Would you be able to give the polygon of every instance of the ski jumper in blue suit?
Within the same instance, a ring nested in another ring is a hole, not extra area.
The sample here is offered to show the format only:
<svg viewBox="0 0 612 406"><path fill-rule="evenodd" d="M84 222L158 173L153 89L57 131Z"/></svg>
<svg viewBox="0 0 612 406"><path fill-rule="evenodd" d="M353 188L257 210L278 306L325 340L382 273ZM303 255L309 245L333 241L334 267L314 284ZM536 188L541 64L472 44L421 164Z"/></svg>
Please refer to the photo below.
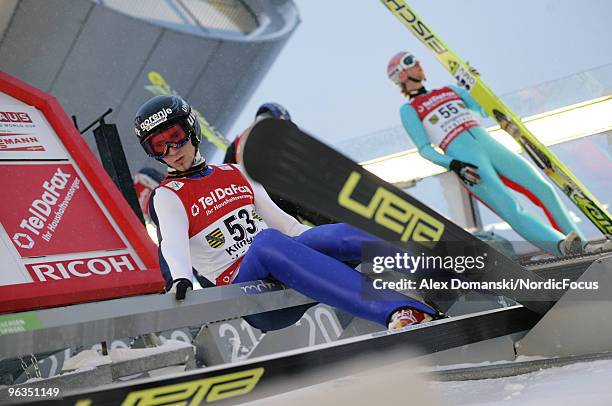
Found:
<svg viewBox="0 0 612 406"><path fill-rule="evenodd" d="M166 181L155 190L151 204L151 216L158 226L160 262L165 279L171 285L173 280L184 279L192 280L192 269L216 284L238 283L273 278L315 300L349 312L356 316L387 326L390 316L399 309L409 308L435 316L437 310L393 290L374 288L372 280L341 261L360 261L362 242L377 240L373 236L345 224L332 224L310 228L301 224L274 205L262 186L246 177L239 166L231 165L211 166L185 177Z"/></svg>
<svg viewBox="0 0 612 406"><path fill-rule="evenodd" d="M256 238L246 254L234 283L246 282L271 277L315 300L346 311L358 317L373 321L386 326L392 313L402 308L412 308L434 316L438 313L430 307L393 290L376 290L371 279L340 261L358 261L361 257L361 243L375 240L373 237L351 226L342 223L317 226L295 237L289 237L273 229L264 230Z"/></svg>
<svg viewBox="0 0 612 406"><path fill-rule="evenodd" d="M520 235L538 247L557 256L561 255L557 244L570 232L575 231L584 242L584 236L573 222L553 188L537 170L522 157L509 150L496 140L475 120L470 111L477 112L483 117L487 116L485 111L467 91L455 86L449 86L418 95L402 106L400 110L403 126L423 157L447 169L453 159L459 160L477 166L481 181L474 185L466 185L469 191L506 221ZM550 223L546 224L524 210L510 189L523 193L535 204L543 209ZM432 144L441 148L446 154L440 153L433 148Z"/></svg>

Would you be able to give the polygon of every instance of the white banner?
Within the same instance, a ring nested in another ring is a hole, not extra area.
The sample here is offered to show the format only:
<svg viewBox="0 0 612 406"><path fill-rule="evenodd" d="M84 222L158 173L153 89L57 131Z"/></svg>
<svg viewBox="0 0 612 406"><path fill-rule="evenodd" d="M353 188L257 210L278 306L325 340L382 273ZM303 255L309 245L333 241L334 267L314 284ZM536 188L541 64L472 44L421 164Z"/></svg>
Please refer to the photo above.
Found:
<svg viewBox="0 0 612 406"><path fill-rule="evenodd" d="M43 115L36 108L28 106L11 104L0 104L0 160L5 159L68 159L68 154L62 145L58 142L56 134Z"/></svg>

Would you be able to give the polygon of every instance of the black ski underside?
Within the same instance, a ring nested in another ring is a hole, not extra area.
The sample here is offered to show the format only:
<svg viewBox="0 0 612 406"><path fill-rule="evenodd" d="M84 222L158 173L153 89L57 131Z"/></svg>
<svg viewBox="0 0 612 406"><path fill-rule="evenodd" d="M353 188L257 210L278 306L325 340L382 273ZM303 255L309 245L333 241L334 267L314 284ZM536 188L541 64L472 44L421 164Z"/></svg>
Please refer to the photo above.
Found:
<svg viewBox="0 0 612 406"><path fill-rule="evenodd" d="M486 271L467 271L461 274L462 278L472 281L500 281L506 279L528 279L533 282L543 282L543 278L522 267L489 245L480 240L406 193L372 174L353 161L302 131L289 121L267 119L256 125L245 142L243 159L245 168L249 175L275 193L331 217L350 224L410 251L438 255L473 255L485 253L488 257ZM391 195L395 203L415 212L417 226L413 230L425 230L425 237L432 236L433 248L414 241L414 234L406 241L400 241L400 235L376 221L377 215L366 217L340 203L342 194L346 199L346 189L353 179L350 199L366 207L381 196L381 191L387 196ZM538 314L544 314L564 292L502 289L494 291L514 300Z"/></svg>

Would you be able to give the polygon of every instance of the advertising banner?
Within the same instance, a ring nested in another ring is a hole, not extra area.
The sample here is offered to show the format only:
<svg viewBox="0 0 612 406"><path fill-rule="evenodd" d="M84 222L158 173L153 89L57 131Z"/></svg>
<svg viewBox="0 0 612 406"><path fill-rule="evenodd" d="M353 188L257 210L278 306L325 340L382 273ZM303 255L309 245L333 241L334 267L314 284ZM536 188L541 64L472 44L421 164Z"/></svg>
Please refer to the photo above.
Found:
<svg viewBox="0 0 612 406"><path fill-rule="evenodd" d="M0 313L13 312L66 305L162 291L164 284L159 268L155 246L148 236L145 229L59 104L54 98L0 71L0 177L2 184L0 195L0 256L2 263L0 270Z"/></svg>
<svg viewBox="0 0 612 406"><path fill-rule="evenodd" d="M75 259L69 259L58 261L52 261L25 265L32 279L36 283L45 283L56 280L74 279L77 284L80 278L90 280L104 278L115 273L130 272L138 272L139 268L132 256L126 253L109 256L98 256L89 258Z"/></svg>
<svg viewBox="0 0 612 406"><path fill-rule="evenodd" d="M0 104L0 159L68 159L68 154L58 141L57 137L43 115L36 109L30 106L8 105Z"/></svg>
<svg viewBox="0 0 612 406"><path fill-rule="evenodd" d="M37 165L31 164L0 164L0 176L4 181L3 187L12 193L0 193L0 221L13 242L21 257L25 257L126 248L81 179L70 164L58 163Z"/></svg>

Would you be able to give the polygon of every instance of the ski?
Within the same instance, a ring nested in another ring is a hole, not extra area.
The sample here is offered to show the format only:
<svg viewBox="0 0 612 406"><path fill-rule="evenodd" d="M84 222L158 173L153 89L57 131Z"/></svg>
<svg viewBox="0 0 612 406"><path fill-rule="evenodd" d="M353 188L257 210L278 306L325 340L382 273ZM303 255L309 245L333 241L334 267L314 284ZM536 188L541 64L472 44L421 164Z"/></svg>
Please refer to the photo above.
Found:
<svg viewBox="0 0 612 406"><path fill-rule="evenodd" d="M417 15L403 0L381 0L384 5L427 47L450 74L457 79L461 87L465 88L480 104L493 119L521 145L536 164L559 188L592 222L605 236L612 236L612 218L603 206L555 155L532 134L519 118L483 81L480 77L471 73L468 65L457 56Z"/></svg>
<svg viewBox="0 0 612 406"><path fill-rule="evenodd" d="M416 199L372 174L350 159L303 132L294 124L287 121L268 119L257 124L243 142L242 161L248 174L270 191L331 217L350 224L382 239L393 243L416 255L420 253L442 256L468 256L485 255L487 266L482 270L471 269L453 275L472 281L485 281L520 280L534 282L545 281L541 277L525 269L489 245L470 234ZM545 313L559 296L558 292L540 290L537 294L532 290L504 286L493 291L516 301L539 314Z"/></svg>
<svg viewBox="0 0 612 406"><path fill-rule="evenodd" d="M541 317L519 305L508 308L487 311L410 326L397 330L377 332L324 344L260 357L236 363L221 365L164 376L112 384L94 388L80 389L66 393L53 404L78 405L93 405L198 404L202 403L235 404L260 399L356 373L355 362L361 359L364 370L384 366L406 356L406 350L420 349L424 355L531 329ZM47 400L30 404L47 404ZM4 397L0 390L0 401Z"/></svg>

